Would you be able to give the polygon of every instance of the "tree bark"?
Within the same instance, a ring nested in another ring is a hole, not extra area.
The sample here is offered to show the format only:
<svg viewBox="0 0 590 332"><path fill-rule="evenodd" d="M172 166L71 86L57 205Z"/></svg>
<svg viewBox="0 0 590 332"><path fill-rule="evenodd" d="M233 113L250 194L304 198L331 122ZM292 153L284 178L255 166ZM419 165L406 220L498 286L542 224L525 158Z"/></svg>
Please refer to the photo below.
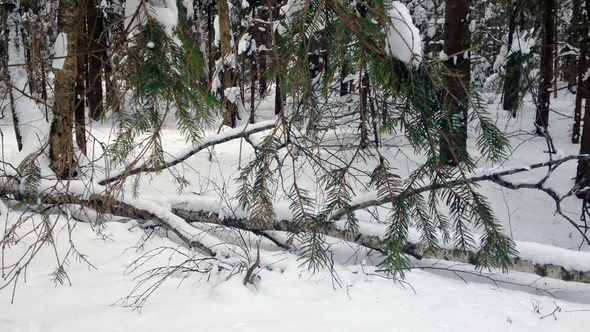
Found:
<svg viewBox="0 0 590 332"><path fill-rule="evenodd" d="M516 31L517 24L516 20L518 15L519 6L518 1L512 2L514 10L510 12L509 25L508 44L510 55L506 67L506 75L503 87L503 109L511 112L512 117L516 117L516 113L519 105L519 94L522 60L521 55L521 51L512 49L514 34Z"/></svg>
<svg viewBox="0 0 590 332"><path fill-rule="evenodd" d="M547 132L549 120L550 100L551 90L553 86L554 73L553 64L553 56L554 52L556 0L545 0L543 3L542 41L540 70L541 76L541 81L539 85L539 91L535 123L537 135L543 135Z"/></svg>
<svg viewBox="0 0 590 332"><path fill-rule="evenodd" d="M236 126L237 108L231 101L229 101L225 95L225 90L233 86L234 82L233 68L224 63L231 52L231 29L229 13L229 8L227 0L219 0L217 3L219 21L220 39L220 47L222 63L222 73L221 82L222 80L221 88L222 100L227 109L223 116L223 125L233 128Z"/></svg>
<svg viewBox="0 0 590 332"><path fill-rule="evenodd" d="M104 29L104 25L102 16L97 5L96 0L86 0L86 11L88 38L89 38L88 47L88 63L87 80L88 90L87 95L89 111L89 116L94 120L99 120L104 114L101 67L106 58L106 49L103 44L101 35Z"/></svg>
<svg viewBox="0 0 590 332"><path fill-rule="evenodd" d="M86 117L85 117L87 94L87 65L88 59L87 48L86 46L88 42L86 23L86 4L88 0L79 0L78 19L76 63L76 76L75 101L75 134L77 146L84 155L86 155L86 140L85 125Z"/></svg>
<svg viewBox="0 0 590 332"><path fill-rule="evenodd" d="M574 48L580 48L580 40L581 36L577 35L580 30L580 16L582 16L581 10L578 8L582 8L583 0L572 0L572 13L568 39L569 44ZM573 92L575 87L577 83L578 64L577 57L574 53L567 56L566 61L567 66L565 70L565 79L568 83L568 89ZM568 49L568 50L572 51L572 49Z"/></svg>
<svg viewBox="0 0 590 332"><path fill-rule="evenodd" d="M580 21L582 25L580 36L584 36L580 45L580 54L578 74L578 87L576 97L576 109L580 109L581 112L582 99L585 99L584 122L580 150L580 154L590 154L590 89L588 80L584 81L584 76L586 72L588 62L590 61L589 57L590 29L590 0L585 0L585 15L580 15ZM590 169L588 161L579 160L578 164L576 178L576 183L582 188L590 186Z"/></svg>
<svg viewBox="0 0 590 332"><path fill-rule="evenodd" d="M447 112L448 120L443 132L444 137L440 140L441 154L448 165L456 165L460 163L462 153L466 148L466 130L467 114L469 105L466 87L470 81L469 26L469 15L471 0L446 0L444 34L444 51L450 58L444 63L449 72L446 80L448 92L445 97L444 106L444 111ZM458 121L461 117L463 121Z"/></svg>
<svg viewBox="0 0 590 332"><path fill-rule="evenodd" d="M368 119L368 106L369 84L369 78L366 72L361 71L362 78L360 80L360 85L359 89L360 93L360 114L361 118L360 129L360 148L363 149L367 148L369 140L368 135L367 125Z"/></svg>
<svg viewBox="0 0 590 332"><path fill-rule="evenodd" d="M62 69L55 69L54 118L51 127L49 140L50 148L49 156L51 161L51 168L56 174L58 178L67 179L74 177L76 171L77 163L74 157L73 148L73 137L72 133L74 121L75 107L75 89L77 69L76 65L78 12L79 4L77 0L60 0L58 10L58 32L67 34L67 49L68 55L66 58Z"/></svg>
<svg viewBox="0 0 590 332"><path fill-rule="evenodd" d="M578 47L579 51L579 58L575 62L577 66L576 69L576 96L574 110L574 120L572 138L572 143L576 144L580 142L581 121L582 115L582 101L585 97L586 91L586 87L584 83L584 77L587 66L588 45L584 43L585 41L583 33L587 30L587 19L582 13L577 13L575 19L572 20L576 22L574 29L575 33L572 39L575 47ZM574 2L579 6L574 8L580 8L583 2L579 0L574 0ZM574 9L574 13L579 11ZM584 25L584 18L586 18L586 21Z"/></svg>
<svg viewBox="0 0 590 332"><path fill-rule="evenodd" d="M207 44L208 52L207 56L208 72L208 92L211 93L212 82L215 70L214 51L214 13L213 13L215 5L211 2L207 2L206 6L207 10Z"/></svg>
<svg viewBox="0 0 590 332"><path fill-rule="evenodd" d="M17 43L17 40L10 40L9 35L10 33L8 21L8 16L9 12L18 11L17 5L11 1L2 2L1 20L3 29L5 50L6 54L6 63L9 63L10 52L8 50L11 48L9 43ZM18 118L16 114L15 98L14 93L14 88L10 87L9 97L11 113L13 121L13 126L17 143L18 151L22 151L22 137L18 123ZM11 82L10 70L6 66L0 69L4 78L7 82ZM15 35L20 35L18 30L15 30ZM21 16L17 14L12 16L16 18ZM13 29L17 29L13 24Z"/></svg>

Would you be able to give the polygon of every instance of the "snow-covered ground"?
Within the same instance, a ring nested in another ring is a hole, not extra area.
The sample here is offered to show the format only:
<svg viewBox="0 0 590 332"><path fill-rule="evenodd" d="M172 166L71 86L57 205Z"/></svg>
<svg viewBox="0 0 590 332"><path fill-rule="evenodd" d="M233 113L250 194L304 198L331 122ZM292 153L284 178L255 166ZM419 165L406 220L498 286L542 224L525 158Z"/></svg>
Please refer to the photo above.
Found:
<svg viewBox="0 0 590 332"><path fill-rule="evenodd" d="M15 286L0 290L0 331L169 331L178 330L201 331L371 331L379 329L387 331L585 331L590 323L590 285L556 280L518 272L502 273L484 270L481 275L468 265L432 260L415 261L405 280L393 280L377 270L377 254L334 240L331 244L335 263L333 267L311 274L301 268L295 252L285 251L266 241L260 243L261 268L256 270L253 284L243 285L245 271L238 266L249 266L256 260L257 250L243 244L257 240L244 233L229 233L231 256L218 262L205 260L199 263L200 271L172 270L179 264L195 268L184 261L196 254L187 249L172 235L154 234L146 240L146 234L133 219L108 222L100 235L89 224L61 218L56 227L59 234L56 248L44 246ZM516 240L521 256L542 263L553 263L590 271L590 247L581 245L582 238L567 221L555 213L554 200L539 190L512 191L489 183L482 183L481 190L488 198L506 232ZM180 197L168 172L143 176L140 187L140 197L165 209L180 203L206 205L227 215L243 213L232 205L239 169L253 152L248 144L235 140L197 154L175 169L192 183ZM529 101L516 120L498 107L498 99L489 109L500 127L510 136L513 152L503 168L548 161L546 140L532 136L533 110ZM577 154L579 147L570 143L572 119L552 112L550 129L556 146L562 155ZM402 145L384 150L403 178L420 158ZM149 297L140 311L129 308L135 298L125 297L141 294L159 279L146 279L151 268L170 275ZM576 164L573 160L558 168L547 185L568 190L573 183ZM61 260L69 249L70 239L84 259L71 255L66 269L69 279L56 286L51 277L57 266L56 251ZM17 154L11 126L6 117L1 123L4 157L8 161ZM165 150L173 155L187 148L178 132L170 125L166 130ZM25 236L19 244L1 249L7 263L21 256L33 238ZM563 93L551 103L557 112L568 116L573 108L573 96ZM575 198L567 198L561 207L574 221L579 218L582 203ZM0 232L23 212L9 212L0 204ZM107 124L93 124L92 134L107 141L111 132ZM530 181L544 176L544 169L518 175L519 181ZM277 202L278 218L287 217L288 203ZM379 232L381 225L365 221L361 212L358 217L374 232ZM500 166L481 163L481 171ZM389 143L400 142L398 137L385 137ZM360 186L356 190L359 195L367 192ZM146 281L138 291L134 288L142 281Z"/></svg>

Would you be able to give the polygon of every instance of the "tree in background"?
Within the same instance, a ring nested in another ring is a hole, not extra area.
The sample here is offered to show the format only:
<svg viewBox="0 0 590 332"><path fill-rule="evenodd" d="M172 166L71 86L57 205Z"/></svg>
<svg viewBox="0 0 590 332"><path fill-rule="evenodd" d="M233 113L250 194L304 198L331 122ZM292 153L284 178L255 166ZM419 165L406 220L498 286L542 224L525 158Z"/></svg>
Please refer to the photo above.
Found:
<svg viewBox="0 0 590 332"><path fill-rule="evenodd" d="M61 68L56 68L55 75L53 118L49 139L49 157L51 161L51 167L59 179L72 179L76 173L77 162L74 152L74 145L72 132L74 128L76 104L76 86L77 64L76 60L79 12L79 2L75 0L60 0L58 6L57 21L58 39L65 48L65 58ZM77 128L82 132L83 128ZM78 122L78 126L83 125Z"/></svg>
<svg viewBox="0 0 590 332"><path fill-rule="evenodd" d="M580 38L580 54L578 62L578 71L576 99L575 108L581 112L582 104L582 99L585 99L583 129L580 148L580 154L590 154L590 96L590 83L587 74L587 69L590 62L590 50L588 49L590 44L590 1L584 0L584 10L580 16L579 34ZM580 188L584 189L590 186L590 167L588 161L580 160L578 163L576 178L576 182ZM578 196L588 196L585 193Z"/></svg>
<svg viewBox="0 0 590 332"><path fill-rule="evenodd" d="M448 113L441 141L441 153L448 164L456 165L465 159L467 132L468 111L470 104L468 89L471 78L471 69L469 35L469 28L470 22L469 15L471 0L447 0L445 10L444 43L444 51L448 58L444 63L448 71L447 77L448 91L445 96L444 112Z"/></svg>
<svg viewBox="0 0 590 332"><path fill-rule="evenodd" d="M555 31L555 22L557 6L556 0L547 0L542 2L541 10L542 14L541 36L542 42L541 50L540 77L539 90L537 104L537 111L535 121L536 131L537 135L544 136L547 132L549 123L550 101L551 93L554 83L554 62L555 42L556 38Z"/></svg>

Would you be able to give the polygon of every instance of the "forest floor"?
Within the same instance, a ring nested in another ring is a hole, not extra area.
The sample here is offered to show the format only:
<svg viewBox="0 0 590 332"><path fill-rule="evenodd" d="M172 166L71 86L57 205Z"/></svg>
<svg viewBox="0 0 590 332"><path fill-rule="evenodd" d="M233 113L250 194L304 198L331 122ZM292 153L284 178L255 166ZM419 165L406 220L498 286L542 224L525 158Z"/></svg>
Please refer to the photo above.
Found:
<svg viewBox="0 0 590 332"><path fill-rule="evenodd" d="M494 270L477 271L470 265L431 259L413 260L404 280L393 279L378 270L378 254L335 239L329 240L334 266L312 274L301 267L295 250L286 251L265 240L260 242L249 233L227 232L233 256L219 261L197 260L203 257L188 249L173 235L160 230L145 231L136 220L113 218L98 234L90 223L61 218L57 222L56 248L44 246L15 285L0 290L0 331L132 331L155 332L179 330L192 331L381 331L584 331L590 324L590 284L562 281L514 271L504 274ZM481 183L480 189L488 198L506 233L513 238L522 257L544 264L552 263L590 271L590 248L567 220L556 214L554 200L542 191L527 189L514 191L489 183ZM239 139L196 154L174 170L191 182L181 195L168 173L144 175L140 180L139 197L168 208L180 201L203 205L227 216L239 214L234 198L239 167L252 155L252 149ZM517 118L511 118L499 105L499 96L489 104L489 111L499 127L511 138L512 153L502 167L507 168L548 161L546 140L533 135L534 105L528 100ZM563 92L552 103L550 131L559 156L576 155L580 147L571 143L573 95ZM422 160L398 136L386 136L384 142L390 161L403 178ZM558 168L546 184L559 192L568 191L573 184L576 162L570 161ZM61 260L69 249L72 242L81 256L70 258L63 286L51 279L57 265L56 252ZM16 153L16 144L12 136L9 115L0 120L5 158L9 161ZM179 132L171 125L165 129L164 149L171 155L187 147ZM29 235L13 246L1 249L4 260L9 263L21 256L33 238ZM261 264L252 283L243 286L244 270L256 260L257 250L247 244L259 243ZM572 196L563 201L562 210L573 219L579 220L582 202ZM11 212L0 202L0 232L25 212ZM108 123L93 124L92 135L104 142L113 138ZM544 176L546 168L514 175L511 180L532 181ZM276 206L278 218L288 214L288 203L282 201L279 192ZM139 308L133 303L153 285L159 286ZM364 174L361 169L356 190L360 197L366 191L362 184ZM333 135L334 147L340 144L348 131ZM482 172L498 165L479 162ZM373 211L374 215L386 215L384 208ZM475 151L475 143L470 134L469 146ZM126 185L128 198L132 187L130 180ZM270 117L261 112L261 120ZM361 221L368 216L360 213Z"/></svg>

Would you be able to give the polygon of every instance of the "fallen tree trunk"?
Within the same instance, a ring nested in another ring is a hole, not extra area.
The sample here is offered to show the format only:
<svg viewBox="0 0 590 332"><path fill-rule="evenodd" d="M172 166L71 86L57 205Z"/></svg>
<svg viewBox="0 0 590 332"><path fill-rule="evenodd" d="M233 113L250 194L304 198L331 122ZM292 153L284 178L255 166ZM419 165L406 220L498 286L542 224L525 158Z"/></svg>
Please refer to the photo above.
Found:
<svg viewBox="0 0 590 332"><path fill-rule="evenodd" d="M175 208L171 211L188 222L201 222L212 223L236 228L244 230L254 231L283 231L296 233L300 231L300 227L292 222L285 220L275 221L272 229L261 229L258 224L252 222L247 219L235 218L220 218L218 214L204 211L193 211ZM556 264L542 264L527 260L522 259L518 257L511 258L512 264L511 270L535 274L542 276L568 281L572 281L586 283L590 283L590 271L585 271L569 270ZM425 249L422 245L414 243L407 243L404 249L406 253L418 259L427 258L433 258L472 264L475 264L475 254L474 252L451 249L438 249L425 254ZM359 233L355 233L337 228L333 223L327 223L325 227L325 234L332 237L355 243L362 246L382 252L385 250L385 245L379 237Z"/></svg>
<svg viewBox="0 0 590 332"><path fill-rule="evenodd" d="M200 241L201 231L187 224L191 229L184 227L178 225L178 220L170 220L170 218L159 213L155 213L115 199L111 197L95 194L87 198L82 197L74 194L46 193L39 193L38 199L30 205L39 206L39 201L46 208L52 205L63 206L67 204L72 204L93 210L101 214L109 214L115 216L134 219L153 221L177 235L187 246L202 250L206 255L214 256L215 252L211 248ZM1 198L9 195L18 199L22 197L22 193L18 191L1 188L0 193Z"/></svg>
<svg viewBox="0 0 590 332"><path fill-rule="evenodd" d="M166 209L154 202L146 201L141 204L134 204L118 200L112 197L98 194L87 196L82 196L74 194L48 193L38 193L36 202L41 201L45 205L56 205L73 204L92 209L100 213L109 214L121 217L154 221L175 234L190 247L201 249L205 254L213 256L217 253L212 248L222 241L202 230L191 226L188 223L211 223L243 230L270 237L265 231L284 231L295 234L305 231L301 226L288 220L275 220L272 225L262 226L246 218L222 218L216 213L208 211L197 211L180 208ZM513 270L520 271L563 280L590 283L590 271L579 271L565 268L556 264L543 264L515 257L511 259ZM338 228L333 221L339 217L337 213L326 223L322 232L326 235L347 241L382 252L386 247L379 237L345 230ZM425 248L421 244L407 243L403 248L406 253L418 259L427 258L435 258L473 264L475 260L475 253L450 249L442 249L430 250L427 255ZM514 174L541 167L549 167L548 177L552 169L569 160L582 159L589 159L588 155L572 156L561 159L544 163L472 177L467 180L473 182L488 180L494 182L499 182L501 176ZM0 191L0 196L25 200L22 192L4 186ZM376 206L391 202L391 198L366 201L353 205L354 209L359 209L371 206ZM414 192L423 192L439 189L433 186L425 186ZM465 180L456 180L446 183L452 185ZM541 180L535 187L545 181ZM275 243L279 242L273 239Z"/></svg>
<svg viewBox="0 0 590 332"><path fill-rule="evenodd" d="M271 227L261 228L259 223L255 223L246 218L222 218L215 212L187 210L180 208L173 208L170 213L179 218L171 222L170 217L165 216L110 197L95 194L86 199L74 194L40 194L39 199L46 205L56 205L73 204L103 213L121 217L153 221L177 235L187 246L199 249L208 255L213 256L217 253L212 249L211 240L203 241L204 236L211 236L196 228L189 225L191 223L210 223L260 234L265 231L283 231L293 233L298 233L302 231L300 226L288 220L276 220ZM512 259L512 270L536 274L542 276L568 281L590 283L590 271L569 270L556 264L542 264L516 257ZM475 264L475 252L446 249L431 250L426 255L424 246L414 243L407 243L404 249L405 253L418 259L431 258ZM327 222L323 231L325 235L351 242L380 252L384 251L385 246L379 237L340 229L333 222ZM1 193L5 198L8 194L16 198L20 193L16 191L10 191L4 188ZM179 219L187 225L179 224Z"/></svg>

